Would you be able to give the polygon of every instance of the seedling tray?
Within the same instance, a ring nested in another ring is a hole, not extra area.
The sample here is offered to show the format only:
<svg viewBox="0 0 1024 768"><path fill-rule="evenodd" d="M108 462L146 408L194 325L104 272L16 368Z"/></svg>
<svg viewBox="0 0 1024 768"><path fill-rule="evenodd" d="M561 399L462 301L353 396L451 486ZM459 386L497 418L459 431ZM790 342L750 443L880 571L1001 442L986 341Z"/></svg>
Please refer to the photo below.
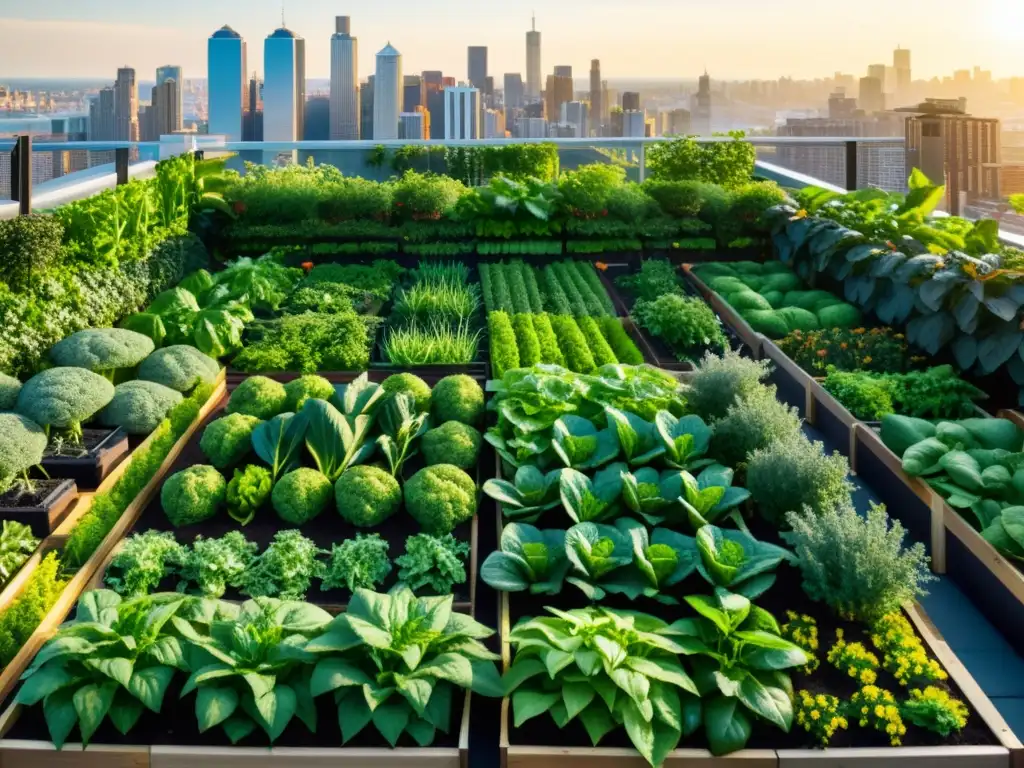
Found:
<svg viewBox="0 0 1024 768"><path fill-rule="evenodd" d="M71 479L34 480L34 491L15 500L13 489L4 495L10 505L0 506L0 520L5 521L9 520L28 525L36 538L43 538L49 535L59 526L70 510L71 505L78 493L75 481Z"/></svg>
<svg viewBox="0 0 1024 768"><path fill-rule="evenodd" d="M84 432L87 440L95 442L89 446L87 454L80 456L46 456L40 466L47 477L73 479L80 490L95 490L113 469L129 453L129 440L127 435L120 427L112 430L86 428Z"/></svg>

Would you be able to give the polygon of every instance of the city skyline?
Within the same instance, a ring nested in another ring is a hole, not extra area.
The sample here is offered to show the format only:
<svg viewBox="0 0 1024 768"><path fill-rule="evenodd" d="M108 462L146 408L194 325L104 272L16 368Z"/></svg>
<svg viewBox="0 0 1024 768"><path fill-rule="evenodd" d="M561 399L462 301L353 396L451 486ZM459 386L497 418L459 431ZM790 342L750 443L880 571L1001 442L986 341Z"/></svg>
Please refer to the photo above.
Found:
<svg viewBox="0 0 1024 768"><path fill-rule="evenodd" d="M609 0L565 0L556 7L540 9L535 28L543 34L543 60L574 65L576 73L585 72L592 58L601 58L603 71L612 77L692 77L706 67L719 80L826 77L836 70L861 74L866 62L887 60L897 45L914 50L914 79L928 79L978 64L1000 78L1024 72L1024 57L1020 56L1024 11L1000 0L980 0L957 19L957 45L951 49L944 34L950 18L941 9L959 12L963 7L949 2L904 0L898 6L878 0L862 0L856 15L844 14L842 38L830 33L839 21L835 11L782 0L770 5L749 0L732 0L727 4L693 0L684 5L670 0L639 0L630 5L631 17L642 23L622 24L620 3ZM252 0L244 9L225 0L183 0L172 6L113 0L85 12L71 0L52 0L43 7L0 0L0 77L98 76L127 62L143 73L172 60L183 67L185 78L201 78L206 72L206 39L220 25L229 24L248 42L260 41L281 24L281 5L275 0ZM371 7L353 9L320 0L284 6L286 25L307 40L307 77L329 77L331 40L338 12L351 14L364 42L359 52L358 67L363 74L374 71L374 53L389 41L403 51L406 71L440 70L466 81L466 51L469 45L488 46L489 73L498 83L505 72L527 75L525 33L531 29L532 3L512 0L493 10L465 0L442 0L445 8L397 0L385 11ZM263 72L262 45L250 45L248 68ZM587 35L579 35L579 20L587 18Z"/></svg>

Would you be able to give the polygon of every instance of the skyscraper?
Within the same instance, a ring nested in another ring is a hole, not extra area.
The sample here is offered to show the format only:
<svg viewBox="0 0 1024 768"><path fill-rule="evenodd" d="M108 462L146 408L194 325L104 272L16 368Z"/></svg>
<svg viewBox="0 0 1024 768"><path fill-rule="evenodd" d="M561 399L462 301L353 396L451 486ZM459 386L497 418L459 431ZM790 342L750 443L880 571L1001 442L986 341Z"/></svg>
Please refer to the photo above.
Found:
<svg viewBox="0 0 1024 768"><path fill-rule="evenodd" d="M524 101L524 85L522 77L519 73L506 73L504 76L504 101L506 110L522 108Z"/></svg>
<svg viewBox="0 0 1024 768"><path fill-rule="evenodd" d="M360 135L367 139L374 137L373 125L374 117L374 87L375 75L369 75L366 83L361 84L360 89Z"/></svg>
<svg viewBox="0 0 1024 768"><path fill-rule="evenodd" d="M561 123L572 125L574 129L573 138L583 138L587 137L589 132L588 113L588 108L586 103L578 101L572 101L562 104L560 117Z"/></svg>
<svg viewBox="0 0 1024 768"><path fill-rule="evenodd" d="M118 68L117 78L115 82L114 139L120 141L139 141L138 104L138 91L135 70L129 67Z"/></svg>
<svg viewBox="0 0 1024 768"><path fill-rule="evenodd" d="M640 111L641 107L640 100L640 96L639 92L632 92L628 91L622 93L622 100L621 104L623 111Z"/></svg>
<svg viewBox="0 0 1024 768"><path fill-rule="evenodd" d="M360 91L358 73L358 39L351 36L350 17L340 15L336 20L336 31L331 40L330 122L330 136L332 140L358 140L360 136Z"/></svg>
<svg viewBox="0 0 1024 768"><path fill-rule="evenodd" d="M694 98L694 107L692 111L692 128L695 134L703 136L712 134L712 99L709 73L705 72L699 79L698 92Z"/></svg>
<svg viewBox="0 0 1024 768"><path fill-rule="evenodd" d="M572 69L572 65L556 65L554 68L554 75L557 77L567 77L571 79L573 76Z"/></svg>
<svg viewBox="0 0 1024 768"><path fill-rule="evenodd" d="M526 33L526 52L527 56L526 69L527 74L526 89L526 97L533 100L539 99L541 95L541 33L536 31L535 15L532 19L532 29Z"/></svg>
<svg viewBox="0 0 1024 768"><path fill-rule="evenodd" d="M320 141L330 140L330 100L329 95L313 95L308 98L304 105L304 129L303 140Z"/></svg>
<svg viewBox="0 0 1024 768"><path fill-rule="evenodd" d="M402 93L403 79L401 54L389 43L376 55L376 69L374 85L373 126L373 140L393 140L398 138L399 115L402 107Z"/></svg>
<svg viewBox="0 0 1024 768"><path fill-rule="evenodd" d="M882 64L873 64L868 66L868 72L867 76L873 78L877 79L884 85L886 78L886 65Z"/></svg>
<svg viewBox="0 0 1024 768"><path fill-rule="evenodd" d="M114 139L114 116L115 106L114 90L111 86L100 90L97 96L90 101L89 114L89 141L108 141Z"/></svg>
<svg viewBox="0 0 1024 768"><path fill-rule="evenodd" d="M545 91L546 108L548 120L554 122L559 120L561 112L561 105L574 99L573 81L571 77L556 74L548 76Z"/></svg>
<svg viewBox="0 0 1024 768"><path fill-rule="evenodd" d="M256 72L253 72L247 87L247 108L243 114L242 141L263 141L263 105L262 96L263 82L259 78Z"/></svg>
<svg viewBox="0 0 1024 768"><path fill-rule="evenodd" d="M209 134L224 135L228 141L243 141L243 113L247 107L246 88L246 43L236 31L225 25L210 37L208 43L208 88L209 92L208 129Z"/></svg>
<svg viewBox="0 0 1024 768"><path fill-rule="evenodd" d="M481 97L479 89L464 85L444 89L445 139L476 139L481 138Z"/></svg>
<svg viewBox="0 0 1024 768"><path fill-rule="evenodd" d="M164 80L153 87L151 93L151 105L149 109L148 129L145 140L158 141L160 136L182 130L182 122L179 107L181 100L181 89L178 81L170 78Z"/></svg>
<svg viewBox="0 0 1024 768"><path fill-rule="evenodd" d="M159 85L173 79L177 86L177 92L176 113L178 116L178 121L174 130L181 130L183 125L183 93L185 85L181 66L169 65L156 68L156 84Z"/></svg>
<svg viewBox="0 0 1024 768"><path fill-rule="evenodd" d="M897 48L893 54L893 61L896 74L896 94L900 97L905 97L911 86L911 51L908 49Z"/></svg>
<svg viewBox="0 0 1024 768"><path fill-rule="evenodd" d="M402 111L406 113L415 113L418 106L426 106L426 87L423 78L419 75L404 75L403 98L403 106Z"/></svg>
<svg viewBox="0 0 1024 768"><path fill-rule="evenodd" d="M426 138L426 111L422 109L415 111L405 111L399 114L399 139L405 139L418 140Z"/></svg>
<svg viewBox="0 0 1024 768"><path fill-rule="evenodd" d="M860 91L858 100L860 109L869 114L885 110L885 98L883 90L883 80L869 76L860 79Z"/></svg>
<svg viewBox="0 0 1024 768"><path fill-rule="evenodd" d="M602 99L602 86L600 60L596 59L591 61L590 80L590 119L594 134L601 135L600 127L602 123L603 110Z"/></svg>
<svg viewBox="0 0 1024 768"><path fill-rule="evenodd" d="M482 92L486 89L486 80L488 73L488 50L486 46L468 46L468 79L471 85Z"/></svg>
<svg viewBox="0 0 1024 768"><path fill-rule="evenodd" d="M264 141L299 141L304 136L305 90L305 47L303 38L285 27L280 27L266 38L264 50Z"/></svg>

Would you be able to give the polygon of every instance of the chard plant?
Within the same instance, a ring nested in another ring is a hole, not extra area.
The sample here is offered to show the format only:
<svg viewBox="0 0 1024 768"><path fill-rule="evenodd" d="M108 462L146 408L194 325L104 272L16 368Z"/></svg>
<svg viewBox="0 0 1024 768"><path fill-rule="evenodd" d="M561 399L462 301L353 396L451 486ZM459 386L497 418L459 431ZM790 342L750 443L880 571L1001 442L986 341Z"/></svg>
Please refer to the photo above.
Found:
<svg viewBox="0 0 1024 768"><path fill-rule="evenodd" d="M532 594L556 594L560 592L571 564L566 555L566 532L561 530L541 530L524 523L511 523L502 530L499 550L490 554L482 565L480 574L485 583L497 590L507 592L528 591Z"/></svg>
<svg viewBox="0 0 1024 768"><path fill-rule="evenodd" d="M796 557L784 548L758 541L747 532L726 530L707 524L697 532L696 544L700 557L696 566L702 577L715 587L722 587L751 599L757 598L773 585L776 579L775 570L784 560L796 565Z"/></svg>
<svg viewBox="0 0 1024 768"><path fill-rule="evenodd" d="M501 503L503 516L508 520L533 523L546 511L561 505L560 486L561 469L557 469L546 473L531 465L523 465L516 470L513 483L499 479L492 479L485 482L482 489L485 494Z"/></svg>
<svg viewBox="0 0 1024 768"><path fill-rule="evenodd" d="M399 477L405 462L417 453L416 442L427 430L429 413L417 410L414 396L407 393L399 393L387 401L382 410L381 418L383 433L377 441L388 463L392 476Z"/></svg>

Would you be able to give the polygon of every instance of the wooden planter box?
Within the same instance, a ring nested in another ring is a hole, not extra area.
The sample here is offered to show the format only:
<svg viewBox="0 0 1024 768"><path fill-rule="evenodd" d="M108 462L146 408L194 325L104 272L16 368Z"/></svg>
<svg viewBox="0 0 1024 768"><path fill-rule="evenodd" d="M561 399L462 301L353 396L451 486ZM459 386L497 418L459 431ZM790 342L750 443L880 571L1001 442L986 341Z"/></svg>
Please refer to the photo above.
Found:
<svg viewBox="0 0 1024 768"><path fill-rule="evenodd" d="M73 479L80 490L90 490L98 488L113 469L129 452L129 437L120 427L109 431L108 435L85 455L80 457L61 456L44 458L40 466L48 477Z"/></svg>
<svg viewBox="0 0 1024 768"><path fill-rule="evenodd" d="M682 266L686 280L692 285L718 315L722 322L727 325L743 344L750 349L754 359L762 358L761 341L765 337L757 332L718 294L710 289L691 269L692 262L684 262Z"/></svg>
<svg viewBox="0 0 1024 768"><path fill-rule="evenodd" d="M173 447L151 480L131 503L88 561L74 574L61 594L15 657L0 673L0 702L4 701L14 690L22 674L41 647L56 631L69 613L101 564L113 548L123 537L129 520L134 519L154 495L158 493L164 476L195 432L225 393L224 374L222 370L215 389L195 420ZM0 609L4 608L20 595L27 581L48 552L62 548L75 525L91 508L94 494L83 494L73 509L54 533L43 542L39 549L5 588L0 596ZM128 466L128 462L124 462L104 480L112 485ZM154 439L152 435L138 447L146 446ZM0 755L0 766L6 765L6 756ZM49 760L42 760L42 765L50 765Z"/></svg>
<svg viewBox="0 0 1024 768"><path fill-rule="evenodd" d="M0 716L0 764L5 768L156 768L338 768L468 768L470 695L466 691L456 747L396 748L361 748L229 747L160 745L120 746L93 744L84 749L80 744L67 743L59 752L49 742L6 739L6 735L17 721L22 706L14 704Z"/></svg>
<svg viewBox="0 0 1024 768"><path fill-rule="evenodd" d="M39 504L32 506L13 506L0 508L0 520L9 520L28 525L36 538L44 538L52 533L60 524L67 515L73 502L78 494L76 483L71 479L60 479L51 482L57 483Z"/></svg>
<svg viewBox="0 0 1024 768"><path fill-rule="evenodd" d="M792 407L797 407L800 417L810 419L810 413L813 407L811 397L811 385L814 384L813 378L782 352L774 342L763 335L759 335L758 347L762 358L771 361L772 365L768 383L777 387L777 398Z"/></svg>

